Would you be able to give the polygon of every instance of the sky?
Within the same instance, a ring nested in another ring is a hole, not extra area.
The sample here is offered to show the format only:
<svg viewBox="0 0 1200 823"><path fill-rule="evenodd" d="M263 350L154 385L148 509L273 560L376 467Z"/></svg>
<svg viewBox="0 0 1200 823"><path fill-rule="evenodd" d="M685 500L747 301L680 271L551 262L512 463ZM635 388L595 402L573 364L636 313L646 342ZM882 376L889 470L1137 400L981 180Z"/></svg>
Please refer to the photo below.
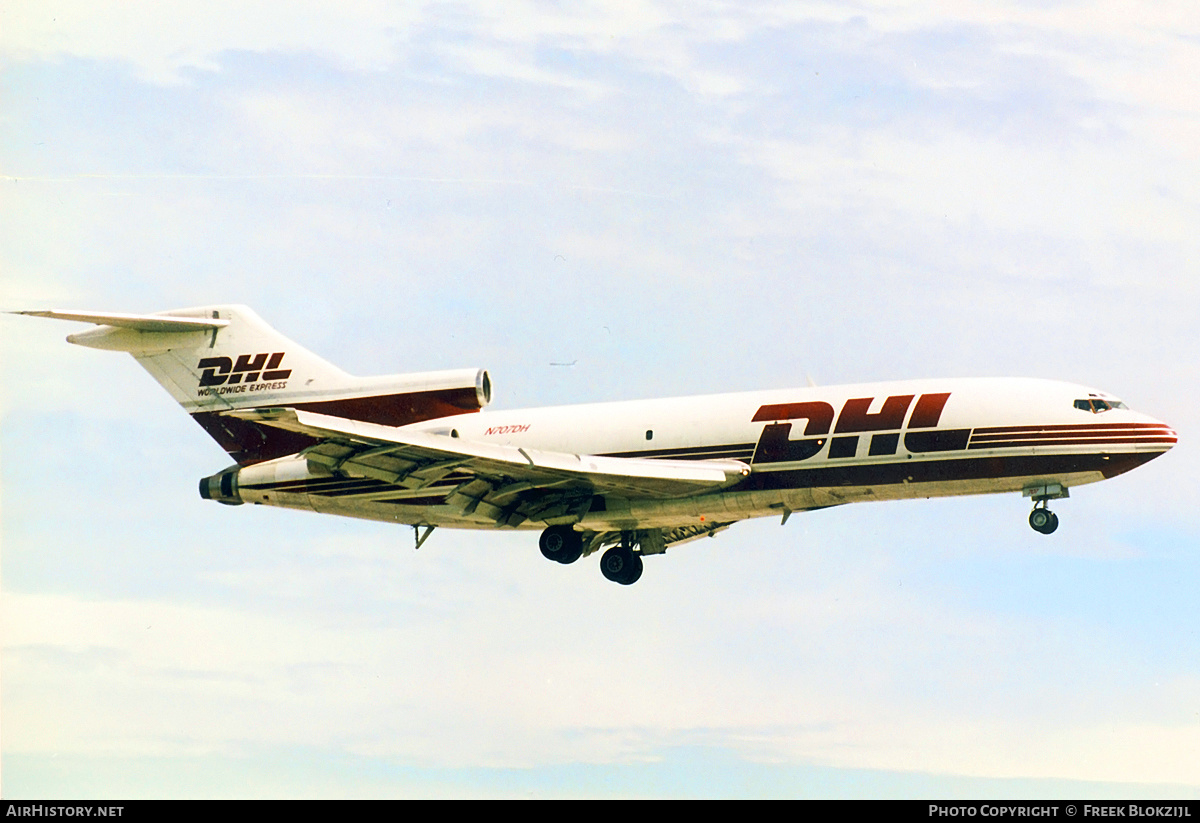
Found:
<svg viewBox="0 0 1200 823"><path fill-rule="evenodd" d="M416 552L409 528L200 500L195 484L230 461L129 356L66 345L81 325L0 315L0 781L3 797L1200 797L1200 518L1195 505L1200 356L1200 13L1193 2L596 3L122 2L15 0L0 13L0 310L71 308L141 313L215 303L246 303L295 341L356 375L485 366L501 408L936 376L1037 376L1095 385L1178 429L1180 445L1149 465L1055 503L1062 527L1048 538L1027 527L1028 501L1013 495L848 506L750 523L649 559L638 585L611 585L589 559L565 568L541 558L534 533L437 532Z"/></svg>

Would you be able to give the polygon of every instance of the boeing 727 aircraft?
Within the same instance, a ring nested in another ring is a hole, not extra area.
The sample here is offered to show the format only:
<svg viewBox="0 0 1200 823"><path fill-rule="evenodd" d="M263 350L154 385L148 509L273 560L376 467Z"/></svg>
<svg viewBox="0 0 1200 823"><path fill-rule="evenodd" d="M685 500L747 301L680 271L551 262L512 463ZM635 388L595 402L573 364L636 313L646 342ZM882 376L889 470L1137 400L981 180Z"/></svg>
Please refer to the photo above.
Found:
<svg viewBox="0 0 1200 823"><path fill-rule="evenodd" d="M1028 523L1046 535L1059 525L1047 501L1068 496L1069 488L1121 475L1170 449L1178 440L1173 429L1101 391L1067 383L1030 379L931 379L479 413L490 401L492 389L487 371L474 369L359 378L347 374L280 335L244 305L222 305L139 315L70 311L30 311L23 314L94 323L100 328L67 337L78 345L129 352L234 459L236 464L200 481L200 496L230 505L254 503L412 525L419 547L435 527L540 529L540 550L549 559L568 564L603 549L600 568L607 579L627 585L640 579L643 557L722 530L742 519L794 513L853 502L1019 491L1034 502Z"/></svg>

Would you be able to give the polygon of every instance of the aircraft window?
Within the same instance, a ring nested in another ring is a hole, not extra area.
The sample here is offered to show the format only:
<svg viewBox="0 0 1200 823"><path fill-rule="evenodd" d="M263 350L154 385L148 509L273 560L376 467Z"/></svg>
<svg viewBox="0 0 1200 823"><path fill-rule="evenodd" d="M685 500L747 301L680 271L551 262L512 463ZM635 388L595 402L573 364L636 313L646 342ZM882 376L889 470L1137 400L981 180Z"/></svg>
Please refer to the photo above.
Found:
<svg viewBox="0 0 1200 823"><path fill-rule="evenodd" d="M1101 413L1113 409L1127 409L1128 407L1123 402L1114 400L1110 401L1103 400L1096 398L1078 399L1074 401L1074 407L1081 410L1093 413Z"/></svg>

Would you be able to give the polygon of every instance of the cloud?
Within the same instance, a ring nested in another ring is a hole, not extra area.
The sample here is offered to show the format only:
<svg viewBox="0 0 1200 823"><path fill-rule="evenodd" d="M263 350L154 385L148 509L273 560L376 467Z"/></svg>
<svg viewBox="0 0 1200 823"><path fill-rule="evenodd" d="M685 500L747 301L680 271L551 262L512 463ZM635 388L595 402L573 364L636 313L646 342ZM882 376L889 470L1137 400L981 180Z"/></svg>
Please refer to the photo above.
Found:
<svg viewBox="0 0 1200 823"><path fill-rule="evenodd" d="M69 0L52 4L19 4L11 10L3 49L12 58L23 60L65 57L127 61L137 66L142 77L154 83L179 83L182 69L220 70L219 54L239 50L262 52L314 52L360 70L378 70L393 61L396 42L419 18L420 10L412 5L353 0L336 10L319 2L284 3L268 2L253 3L215 2L200 8L150 2L129 2L116 7Z"/></svg>
<svg viewBox="0 0 1200 823"><path fill-rule="evenodd" d="M67 752L137 756L236 755L261 746L321 747L433 767L528 767L560 762L625 763L657 758L662 750L705 741L759 762L825 763L843 767L952 774L1194 784L1200 777L1187 711L1195 676L1170 678L1158 704L1110 712L1101 669L1108 664L1071 650L1088 626L953 608L922 596L922 575L878 549L853 564L837 561L830 545L771 572L780 581L809 577L813 584L756 586L754 599L725 598L722 606L672 614L686 589L738 586L760 576L733 571L731 545L650 569L658 580L618 612L611 607L630 594L543 563L526 540L494 536L486 547L439 533L420 553L400 559L376 537L370 550L348 536L290 547L289 557L244 557L240 568L207 576L237 606L147 599L83 599L72 596L16 593L6 596L6 752L28 754ZM1063 680L1046 688L1046 667ZM519 548L521 562L500 559ZM568 573L568 585L545 586ZM902 574L912 592L893 583Z"/></svg>

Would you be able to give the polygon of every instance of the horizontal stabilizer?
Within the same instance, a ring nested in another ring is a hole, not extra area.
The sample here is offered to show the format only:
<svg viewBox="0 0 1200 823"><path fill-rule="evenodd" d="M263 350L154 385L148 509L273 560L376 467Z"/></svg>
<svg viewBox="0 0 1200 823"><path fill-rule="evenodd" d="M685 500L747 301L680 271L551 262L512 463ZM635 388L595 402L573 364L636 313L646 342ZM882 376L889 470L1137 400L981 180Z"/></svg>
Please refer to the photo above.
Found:
<svg viewBox="0 0 1200 823"><path fill-rule="evenodd" d="M11 312L14 314L84 322L100 325L131 329L146 332L174 332L201 331L221 328L229 325L230 320L159 315L140 315L120 313L102 313L83 311L44 310Z"/></svg>

